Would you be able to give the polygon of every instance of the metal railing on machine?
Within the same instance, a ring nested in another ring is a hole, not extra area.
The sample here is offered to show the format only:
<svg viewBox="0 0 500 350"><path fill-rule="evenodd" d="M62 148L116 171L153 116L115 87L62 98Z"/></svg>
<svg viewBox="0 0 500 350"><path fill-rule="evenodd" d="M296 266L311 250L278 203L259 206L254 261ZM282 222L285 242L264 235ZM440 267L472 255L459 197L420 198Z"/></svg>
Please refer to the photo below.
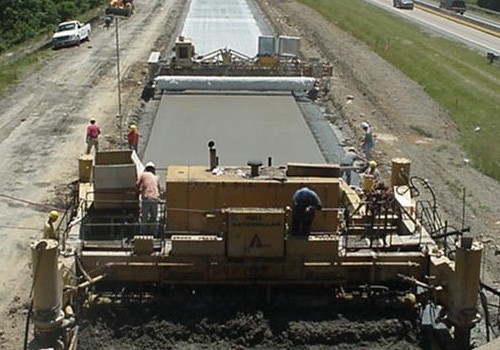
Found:
<svg viewBox="0 0 500 350"><path fill-rule="evenodd" d="M141 216L141 202L138 200L99 200L97 203L94 198L93 200L84 200L82 203L82 213L84 213L81 221L80 236L83 241L112 241L123 247L131 241L135 235L150 235L160 239L164 239L166 222L165 215L165 203L160 200L156 203L156 209L149 212L146 221Z"/></svg>

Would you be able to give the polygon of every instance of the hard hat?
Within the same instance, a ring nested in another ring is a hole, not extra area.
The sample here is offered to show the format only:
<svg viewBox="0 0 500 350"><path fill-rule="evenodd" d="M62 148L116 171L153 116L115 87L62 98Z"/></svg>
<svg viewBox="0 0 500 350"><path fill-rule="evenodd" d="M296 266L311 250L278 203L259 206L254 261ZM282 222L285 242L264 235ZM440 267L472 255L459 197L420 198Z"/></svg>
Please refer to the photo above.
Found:
<svg viewBox="0 0 500 350"><path fill-rule="evenodd" d="M366 122L362 122L361 125L362 128L369 128L369 124Z"/></svg>
<svg viewBox="0 0 500 350"><path fill-rule="evenodd" d="M53 211L50 211L48 215L50 219L54 220L54 221L58 219L59 217L59 212L55 210L51 210Z"/></svg>
<svg viewBox="0 0 500 350"><path fill-rule="evenodd" d="M94 117L91 117L90 120L90 122L95 122L96 121Z"/></svg>
<svg viewBox="0 0 500 350"><path fill-rule="evenodd" d="M376 162L372 160L373 161L371 161L368 163L370 168L375 168L377 167L377 163Z"/></svg>
<svg viewBox="0 0 500 350"><path fill-rule="evenodd" d="M136 130L137 128L138 127L134 124L132 124L129 126L130 130Z"/></svg>
<svg viewBox="0 0 500 350"><path fill-rule="evenodd" d="M147 164L146 162L145 168L155 168L155 164L151 161L150 160Z"/></svg>

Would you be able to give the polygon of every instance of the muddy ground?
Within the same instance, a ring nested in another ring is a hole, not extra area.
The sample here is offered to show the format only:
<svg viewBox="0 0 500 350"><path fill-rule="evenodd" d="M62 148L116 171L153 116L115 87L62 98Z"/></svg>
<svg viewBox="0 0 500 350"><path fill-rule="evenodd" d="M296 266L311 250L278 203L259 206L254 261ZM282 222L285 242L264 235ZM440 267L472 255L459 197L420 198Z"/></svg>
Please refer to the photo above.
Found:
<svg viewBox="0 0 500 350"><path fill-rule="evenodd" d="M64 207L67 184L77 178L77 158L84 150L84 130L90 116L96 117L104 132L102 148L116 148L122 144L117 109L114 31L104 29L102 23L95 23L91 42L59 51L38 70L30 73L0 100L0 153L1 196L0 207L0 259L0 349L21 348L24 331L24 324L31 284L28 244L39 235L47 209ZM480 174L463 161L466 157L458 145L459 131L442 108L431 100L421 88L374 54L368 48L303 6L292 1L257 1L278 34L301 35L304 55L324 58L334 63L333 89L319 101L330 121L343 130L347 143L357 146L360 122L366 120L374 126L377 139L375 159L381 164L383 174L387 177L391 158L404 156L412 159L412 173L430 179L436 191L443 214L458 227L462 220L462 188L466 188L467 198L465 222L477 237L491 241L487 246L484 279L497 287L500 280L500 266L495 244L500 245L500 186L497 182ZM364 313L352 320L349 310L332 312L321 320L319 313L293 309L286 314L279 310L255 305L251 308L208 309L210 316L202 316L203 307L187 313L171 309L158 313L156 306L137 309L104 308L91 313L82 324L82 349L217 348L336 348L340 349L369 348L413 349L420 344L411 321L384 316L376 321ZM123 125L129 119L141 122L141 118L154 109L154 103L141 103L140 96L146 73L146 61L150 51L164 49L175 35L175 27L181 17L183 0L136 0L137 13L120 23L121 56L123 83Z"/></svg>

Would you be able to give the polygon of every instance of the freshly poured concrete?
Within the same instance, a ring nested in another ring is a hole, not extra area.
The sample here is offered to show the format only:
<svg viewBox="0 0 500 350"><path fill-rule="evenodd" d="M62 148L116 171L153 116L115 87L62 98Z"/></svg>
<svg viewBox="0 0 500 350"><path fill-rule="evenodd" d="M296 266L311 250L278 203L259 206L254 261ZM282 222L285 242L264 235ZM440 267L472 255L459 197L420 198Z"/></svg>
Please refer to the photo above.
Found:
<svg viewBox="0 0 500 350"><path fill-rule="evenodd" d="M142 161L154 161L158 167L163 168L169 165L208 165L209 158L207 145L210 140L215 141L221 166L228 165L246 165L249 160L257 159L266 164L269 156L273 158L273 165L284 165L289 162L325 163L325 161L302 115L291 94L223 94L206 93L196 94L163 95Z"/></svg>

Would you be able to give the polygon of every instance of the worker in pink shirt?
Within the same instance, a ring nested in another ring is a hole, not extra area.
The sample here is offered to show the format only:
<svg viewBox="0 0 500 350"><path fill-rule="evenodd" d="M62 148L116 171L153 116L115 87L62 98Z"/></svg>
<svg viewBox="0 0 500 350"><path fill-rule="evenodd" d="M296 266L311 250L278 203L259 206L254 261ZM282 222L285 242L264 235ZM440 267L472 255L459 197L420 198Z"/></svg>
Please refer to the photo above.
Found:
<svg viewBox="0 0 500 350"><path fill-rule="evenodd" d="M158 205L160 201L160 193L161 191L158 178L156 175L155 164L152 162L147 162L144 172L140 175L136 184L140 194L141 204L141 234L143 234L145 225L150 221L154 223L154 235L158 236Z"/></svg>
<svg viewBox="0 0 500 350"><path fill-rule="evenodd" d="M99 136L101 133L100 129L96 122L96 120L92 117L88 126L87 125L86 134L86 139L87 147L86 154L90 154L92 147L94 147L96 152L98 151L98 140Z"/></svg>

